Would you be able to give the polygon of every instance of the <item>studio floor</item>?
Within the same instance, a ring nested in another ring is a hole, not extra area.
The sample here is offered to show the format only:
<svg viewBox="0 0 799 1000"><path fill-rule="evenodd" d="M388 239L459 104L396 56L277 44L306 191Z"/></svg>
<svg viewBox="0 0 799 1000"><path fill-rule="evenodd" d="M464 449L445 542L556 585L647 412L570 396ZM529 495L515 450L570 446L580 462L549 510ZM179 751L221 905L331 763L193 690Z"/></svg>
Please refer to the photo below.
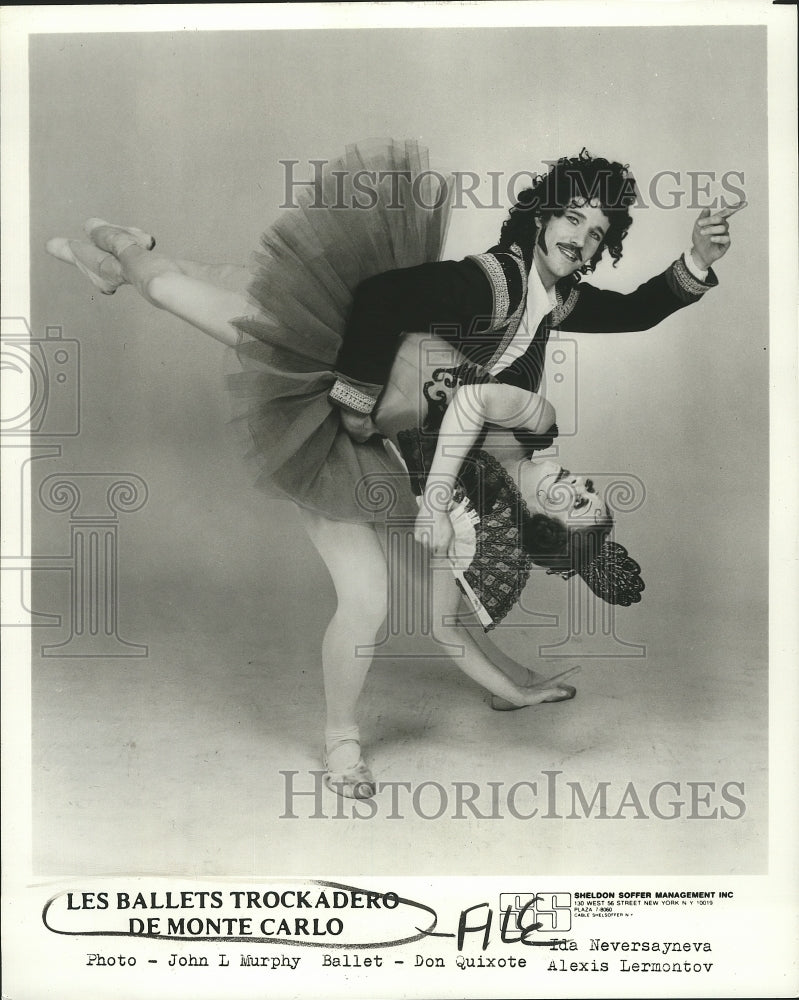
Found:
<svg viewBox="0 0 799 1000"><path fill-rule="evenodd" d="M562 628L527 624L519 614L494 635L505 651L551 675L581 663L575 700L507 713L491 711L486 695L444 658L406 657L402 640L393 640L373 666L361 701L362 736L377 781L399 783L379 791L371 806L341 800L326 789L292 797L289 791L314 791L323 714L319 645L333 596L302 579L271 590L267 604L253 591L225 591L212 580L188 584L161 579L139 582L139 595L120 628L127 639L147 636L147 657L70 659L33 656L34 871L43 875L94 874L232 875L457 874L753 874L765 871L767 854L766 749L766 664L756 630L731 608L695 609L691 617L656 607L623 611L616 628L646 639L645 657L536 657L537 645L557 643ZM604 787L606 816L591 799ZM302 628L296 626L297 607L304 607ZM473 796L476 815L462 800Z"/></svg>

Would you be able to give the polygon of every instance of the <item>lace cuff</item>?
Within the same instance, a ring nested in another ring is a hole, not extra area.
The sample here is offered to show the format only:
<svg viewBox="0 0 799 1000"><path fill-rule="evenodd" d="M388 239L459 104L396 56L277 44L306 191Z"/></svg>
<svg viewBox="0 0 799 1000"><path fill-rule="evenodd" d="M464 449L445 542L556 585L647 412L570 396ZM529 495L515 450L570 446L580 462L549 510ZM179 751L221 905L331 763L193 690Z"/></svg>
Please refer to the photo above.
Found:
<svg viewBox="0 0 799 1000"><path fill-rule="evenodd" d="M383 387L378 385L350 380L338 375L328 397L330 402L342 409L359 414L368 414L372 412Z"/></svg>
<svg viewBox="0 0 799 1000"><path fill-rule="evenodd" d="M690 273L698 280L704 283L706 280L709 268L700 268L694 259L691 246L683 252L682 259Z"/></svg>

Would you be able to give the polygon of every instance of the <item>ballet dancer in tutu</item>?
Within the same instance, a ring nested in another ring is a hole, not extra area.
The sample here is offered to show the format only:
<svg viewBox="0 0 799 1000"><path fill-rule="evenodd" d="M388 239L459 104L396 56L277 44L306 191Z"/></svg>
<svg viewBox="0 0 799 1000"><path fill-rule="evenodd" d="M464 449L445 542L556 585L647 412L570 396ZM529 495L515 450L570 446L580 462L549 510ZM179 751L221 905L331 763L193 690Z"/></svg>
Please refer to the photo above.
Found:
<svg viewBox="0 0 799 1000"><path fill-rule="evenodd" d="M410 142L367 150L353 145L341 160L330 162L314 188L266 232L254 269L168 258L155 249L154 237L139 229L90 218L84 225L86 240L51 239L48 253L75 267L104 295L128 284L149 302L235 350L240 368L228 382L249 435L261 490L295 503L311 540L330 572L338 604L323 641L322 662L327 714L324 739L325 784L340 794L357 799L374 795L375 779L362 757L356 707L371 661L355 651L373 645L386 617L388 596L384 525L391 515L416 516L416 538L432 555L432 588L435 622L448 618L461 651L454 662L490 693L493 708L504 710L573 698L576 689L559 679L547 680L501 653L485 634L463 622L476 617L486 631L502 620L519 597L534 563L566 578L578 573L603 600L626 605L639 601L644 582L623 547L610 540L612 514L591 483L551 461L534 458L557 434L553 407L538 394L546 335L555 326L608 330L643 328L697 299L716 282L708 264L727 248L727 223L710 216L696 238L707 257L676 261L668 271L626 296L577 283L607 248L617 261L632 199L590 198L583 187L565 197L556 166L513 208L497 248L460 262L439 261L449 212L445 180L427 169L426 153ZM429 364L432 327L470 331L477 317L484 321L486 337L450 339L448 364ZM579 166L583 184L612 166L618 187L627 170L583 155L558 163ZM365 501L365 484L389 483L395 500L389 514ZM532 291L546 304L534 334L519 342L525 310L542 308ZM503 446L493 454L484 447L486 428L503 429ZM375 180L368 207L353 207L365 178ZM398 211L396 177L407 180L409 194Z"/></svg>

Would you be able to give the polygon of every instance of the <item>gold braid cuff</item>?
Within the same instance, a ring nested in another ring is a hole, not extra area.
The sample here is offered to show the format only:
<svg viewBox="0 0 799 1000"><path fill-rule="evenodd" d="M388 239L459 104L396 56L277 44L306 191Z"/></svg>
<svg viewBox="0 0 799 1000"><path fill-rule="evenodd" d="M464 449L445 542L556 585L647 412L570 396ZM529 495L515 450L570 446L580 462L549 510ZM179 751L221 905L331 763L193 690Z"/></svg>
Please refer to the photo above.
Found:
<svg viewBox="0 0 799 1000"><path fill-rule="evenodd" d="M334 384L328 396L329 400L340 408L364 415L372 412L376 403L381 387L372 388L373 395L361 388L339 377Z"/></svg>

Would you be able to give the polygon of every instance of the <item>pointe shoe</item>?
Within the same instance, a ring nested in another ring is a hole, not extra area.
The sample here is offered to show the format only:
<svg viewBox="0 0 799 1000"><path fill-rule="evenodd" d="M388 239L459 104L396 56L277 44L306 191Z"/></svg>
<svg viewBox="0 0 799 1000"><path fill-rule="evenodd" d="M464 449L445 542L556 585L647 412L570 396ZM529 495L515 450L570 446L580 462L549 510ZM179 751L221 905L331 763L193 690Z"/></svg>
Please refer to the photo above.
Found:
<svg viewBox="0 0 799 1000"><path fill-rule="evenodd" d="M337 772L329 770L328 753L347 743L355 743L360 751L360 745L356 739L346 739L335 742L333 746L323 751L323 761L326 772L323 778L324 783L327 788L344 797L356 799L366 799L374 796L376 789L374 777L361 756L353 766Z"/></svg>
<svg viewBox="0 0 799 1000"><path fill-rule="evenodd" d="M532 706L522 705L516 705L496 695L491 695L490 701L491 707L495 711L500 711L504 712L517 710ZM570 700L574 698L576 694L576 688L569 685L555 685L564 692L561 696L549 698L545 699L541 704L547 704L560 702Z"/></svg>
<svg viewBox="0 0 799 1000"><path fill-rule="evenodd" d="M136 245L146 250L152 250L156 244L155 237L137 228L123 226L111 223L99 218L93 217L86 220L83 227L84 231L91 241L101 249L116 255L122 252L130 246Z"/></svg>
<svg viewBox="0 0 799 1000"><path fill-rule="evenodd" d="M90 243L62 238L51 238L46 245L47 253L63 262L74 265L103 295L113 295L118 287L126 282L119 264L115 257ZM104 267L105 273L100 273Z"/></svg>
<svg viewBox="0 0 799 1000"><path fill-rule="evenodd" d="M576 690L574 686L558 682L555 687L563 691L561 696L546 699L541 704L556 703L573 699L576 695ZM495 711L513 711L530 706L520 706L495 695L491 695L490 702L491 708ZM523 686L529 689L539 687L543 688L551 685L561 677L571 674L580 669L579 667L574 667L547 680L530 683L532 676L528 677L528 682Z"/></svg>

